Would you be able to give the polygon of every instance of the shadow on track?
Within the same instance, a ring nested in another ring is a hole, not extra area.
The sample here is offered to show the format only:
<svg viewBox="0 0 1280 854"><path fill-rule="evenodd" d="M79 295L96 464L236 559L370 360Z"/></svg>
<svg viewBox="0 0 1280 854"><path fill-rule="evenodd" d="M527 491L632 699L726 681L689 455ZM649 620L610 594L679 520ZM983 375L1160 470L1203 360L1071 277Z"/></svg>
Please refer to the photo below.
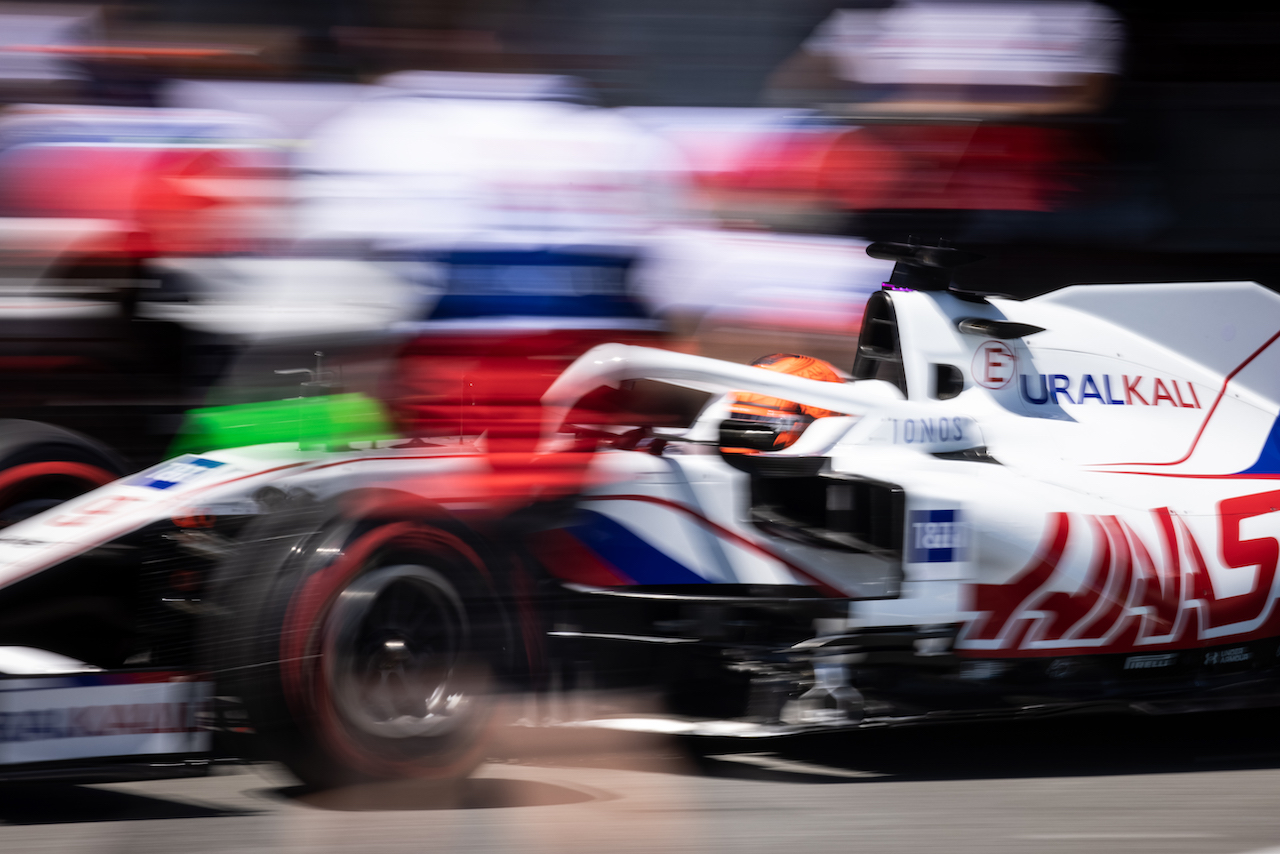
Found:
<svg viewBox="0 0 1280 854"><path fill-rule="evenodd" d="M369 784L326 790L314 790L299 786L270 790L264 794L319 809L345 811L461 810L564 805L611 799L617 796L606 793L566 787L537 781L484 777L464 780L448 786L410 781L406 782Z"/></svg>
<svg viewBox="0 0 1280 854"><path fill-rule="evenodd" d="M55 783L0 784L0 824L25 825L89 822L198 818L249 815L251 811L218 808L106 789Z"/></svg>
<svg viewBox="0 0 1280 854"><path fill-rule="evenodd" d="M701 772L713 776L809 783L870 783L888 781L1060 777L1171 773L1272 768L1280 767L1280 708L1172 716L1094 715L925 726L803 736L746 744L722 740L687 745Z"/></svg>
<svg viewBox="0 0 1280 854"><path fill-rule="evenodd" d="M1105 776L1280 768L1280 709L1161 716L1103 714L918 726L768 739L675 739L647 734L563 729L523 730L505 743L504 760L522 765L594 768L804 784L862 784L893 781ZM346 811L381 810L460 810L547 806L614 799L614 794L527 780L485 776L445 787L414 782L375 784L323 791L295 787L270 790L264 794L319 809Z"/></svg>

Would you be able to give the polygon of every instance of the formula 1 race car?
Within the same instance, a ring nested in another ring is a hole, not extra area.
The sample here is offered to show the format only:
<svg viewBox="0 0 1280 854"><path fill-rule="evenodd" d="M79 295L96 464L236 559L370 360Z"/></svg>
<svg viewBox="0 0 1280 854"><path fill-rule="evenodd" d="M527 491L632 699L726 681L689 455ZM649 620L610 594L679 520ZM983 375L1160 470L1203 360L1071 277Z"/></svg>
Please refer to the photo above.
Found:
<svg viewBox="0 0 1280 854"><path fill-rule="evenodd" d="M951 290L948 269L966 256L940 247L873 244L869 253L898 261L890 282L868 302L851 382L835 382L649 348L603 344L571 364L542 397L545 431L536 450L494 452L483 435L434 440L299 441L190 453L43 511L0 532L0 733L0 774L106 778L131 773L197 773L219 756L278 758L313 785L398 777L457 778L481 760L500 693L642 687L656 689L663 705L575 723L690 734L757 735L1094 708L1178 711L1276 702L1280 492L1267 483L1280 477L1280 296L1247 282L1071 287L1022 302ZM604 387L635 391L645 380L711 393L693 424L676 430L582 404Z"/></svg>

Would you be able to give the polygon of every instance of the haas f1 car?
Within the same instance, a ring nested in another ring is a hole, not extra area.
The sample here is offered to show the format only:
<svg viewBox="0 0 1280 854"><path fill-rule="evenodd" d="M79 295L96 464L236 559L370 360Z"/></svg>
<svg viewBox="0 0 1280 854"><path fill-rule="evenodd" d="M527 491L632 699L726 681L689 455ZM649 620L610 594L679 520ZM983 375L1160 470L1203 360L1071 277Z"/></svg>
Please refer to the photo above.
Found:
<svg viewBox="0 0 1280 854"><path fill-rule="evenodd" d="M578 358L542 396L542 432L528 448L497 450L477 434L414 440L279 443L187 454L48 508L0 531L0 774L106 779L133 773L197 773L219 758L276 758L311 785L403 777L456 779L483 758L501 695L642 688L662 703L574 722L692 734L759 735L1089 709L1182 711L1276 702L1280 638L1280 296L1247 282L1074 286L1021 302L957 291L947 284L958 250L875 243L870 252L899 261L891 280L867 305L852 379L815 378L655 349L607 343ZM699 416L679 429L582 403L612 389L622 399L648 380L710 393Z"/></svg>

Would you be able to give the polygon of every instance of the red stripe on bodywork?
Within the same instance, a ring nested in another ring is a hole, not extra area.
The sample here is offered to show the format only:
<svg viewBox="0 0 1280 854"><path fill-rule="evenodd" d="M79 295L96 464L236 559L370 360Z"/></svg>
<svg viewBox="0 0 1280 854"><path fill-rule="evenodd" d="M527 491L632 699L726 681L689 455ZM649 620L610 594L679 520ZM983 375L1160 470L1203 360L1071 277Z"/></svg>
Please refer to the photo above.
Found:
<svg viewBox="0 0 1280 854"><path fill-rule="evenodd" d="M975 584L970 586L973 604L972 610L989 614L981 626L967 638L978 640L993 640L999 637L1008 622L1025 601L1043 586L1053 574L1065 550L1070 530L1069 516L1065 513L1054 513L1049 527L1031 562L1008 584Z"/></svg>
<svg viewBox="0 0 1280 854"><path fill-rule="evenodd" d="M1108 585L1113 559L1111 543L1098 519L1094 517L1087 517L1094 529L1095 550L1085 578L1077 593L1059 591L1048 594L1036 609L1054 614L1043 637L1044 640L1061 640L1092 611Z"/></svg>
<svg viewBox="0 0 1280 854"><path fill-rule="evenodd" d="M1100 639L1107 635L1119 622L1130 596L1133 579L1133 567L1132 554L1120 522L1115 516L1105 516L1100 520L1105 530L1105 536L1111 543L1112 560L1105 586L1100 592L1103 606L1099 613L1084 626L1076 636L1082 639Z"/></svg>
<svg viewBox="0 0 1280 854"><path fill-rule="evenodd" d="M1169 634L1176 628L1182 593L1182 570L1176 532L1169 508L1165 507L1152 511L1156 518L1158 530L1165 550L1165 562L1157 567L1143 541L1136 536L1132 538L1137 560L1145 581L1143 592L1137 600L1140 605L1152 609L1145 618L1141 635L1145 637L1161 637Z"/></svg>
<svg viewBox="0 0 1280 854"><path fill-rule="evenodd" d="M1280 473L1245 473L1223 474L1206 474L1184 473L1140 471L1127 471L1100 471L1094 473L1132 475L1173 478L1220 480L1273 480L1280 479Z"/></svg>
<svg viewBox="0 0 1280 854"><path fill-rule="evenodd" d="M1123 462L1094 464L1100 466L1123 466L1134 465L1163 466L1176 465L1184 462L1191 457L1225 393L1229 384L1234 377L1273 344L1280 336L1280 332L1277 332L1227 375L1186 453L1181 458L1167 462Z"/></svg>
<svg viewBox="0 0 1280 854"><path fill-rule="evenodd" d="M532 546L535 555L558 578L564 581L599 587L633 585L637 583L616 567L598 555L566 530L553 530L534 535Z"/></svg>
<svg viewBox="0 0 1280 854"><path fill-rule="evenodd" d="M634 501L668 507L689 516L696 522L718 536L781 563L791 571L827 596L833 598L848 598L848 594L841 591L822 579L769 549L730 530L709 519L697 511L680 503L652 496L638 495L594 495L585 497L583 501L599 501L603 500Z"/></svg>

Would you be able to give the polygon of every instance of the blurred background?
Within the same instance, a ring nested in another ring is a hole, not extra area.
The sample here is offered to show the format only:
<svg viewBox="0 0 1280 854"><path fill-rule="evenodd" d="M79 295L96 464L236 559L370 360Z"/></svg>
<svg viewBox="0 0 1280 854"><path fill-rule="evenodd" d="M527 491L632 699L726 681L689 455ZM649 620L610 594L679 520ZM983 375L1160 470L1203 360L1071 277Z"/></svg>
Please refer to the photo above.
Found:
<svg viewBox="0 0 1280 854"><path fill-rule="evenodd" d="M947 239L987 256L958 274L960 287L1028 297L1073 282L1249 279L1280 286L1280 167L1280 10L1243 2L1020 0L680 0L141 0L124 4L0 3L0 416L52 421L100 437L140 466L164 455L187 407L295 394L297 378L275 370L310 367L327 385L381 397L408 433L431 405L472 406L476 400L439 392L483 367L482 353L538 358L543 380L594 343L625 339L745 361L773 352L804 352L849 368L865 297L887 277L887 266L862 254L870 239Z"/></svg>

